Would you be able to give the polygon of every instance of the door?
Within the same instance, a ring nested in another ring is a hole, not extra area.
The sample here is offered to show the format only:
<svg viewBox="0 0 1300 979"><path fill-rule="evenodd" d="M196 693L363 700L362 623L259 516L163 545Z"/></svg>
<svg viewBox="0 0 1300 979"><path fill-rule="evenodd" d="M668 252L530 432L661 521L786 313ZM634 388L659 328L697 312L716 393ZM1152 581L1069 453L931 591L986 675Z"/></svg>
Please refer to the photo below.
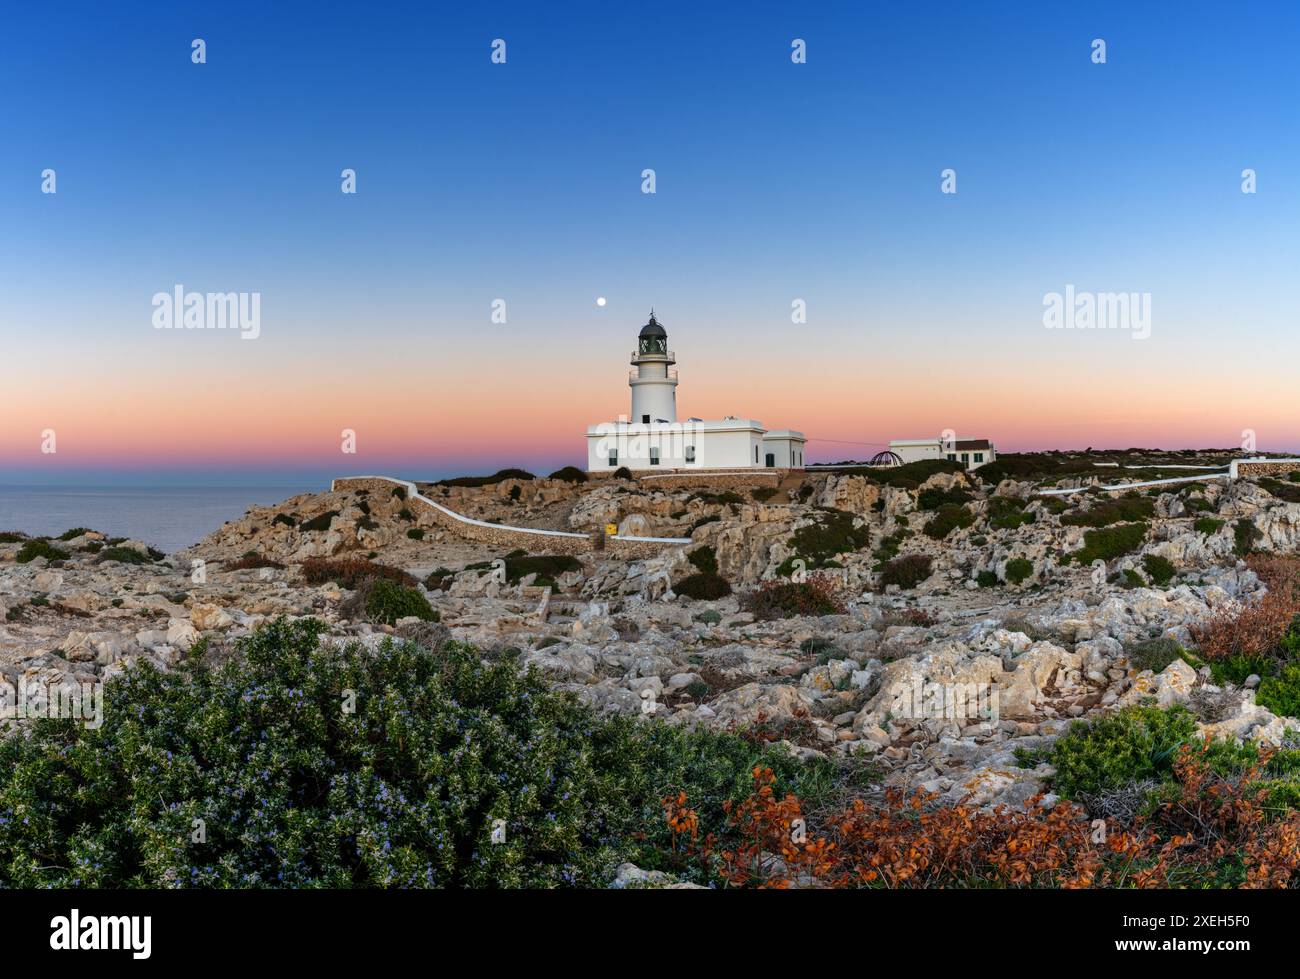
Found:
<svg viewBox="0 0 1300 979"><path fill-rule="evenodd" d="M775 455L772 453L767 453L765 459L766 457L766 466L769 468L775 468Z"/></svg>

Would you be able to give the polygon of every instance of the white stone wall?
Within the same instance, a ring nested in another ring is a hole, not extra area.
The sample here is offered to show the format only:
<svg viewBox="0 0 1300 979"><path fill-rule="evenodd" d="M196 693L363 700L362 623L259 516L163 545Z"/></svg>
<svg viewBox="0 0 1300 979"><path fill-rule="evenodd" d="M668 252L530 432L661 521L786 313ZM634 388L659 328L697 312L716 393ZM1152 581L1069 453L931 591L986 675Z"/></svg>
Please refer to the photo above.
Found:
<svg viewBox="0 0 1300 979"><path fill-rule="evenodd" d="M762 440L760 463L766 465L766 457L769 453L773 455L774 459L771 465L776 468L788 469L795 468L802 468L804 464L803 457L804 443L798 440L787 438L766 436Z"/></svg>
<svg viewBox="0 0 1300 979"><path fill-rule="evenodd" d="M919 445L901 445L891 441L889 448L901 458L904 464L931 459L947 459L949 455L956 455L956 462L962 462L962 454L967 455L966 468L971 471L996 459L996 451L993 446L980 450L958 450L953 453L945 452L941 440L936 439ZM983 458L977 462L975 458L976 453L981 453Z"/></svg>
<svg viewBox="0 0 1300 979"><path fill-rule="evenodd" d="M588 471L599 472L625 467L633 470L660 469L743 469L763 466L762 434L760 429L738 427L722 430L710 430L697 423L683 422L672 425L616 425L599 426L588 432ZM617 450L617 459L612 465L608 455L611 449ZM651 462L651 448L658 451L658 463ZM694 449L694 459L688 459L690 448Z"/></svg>

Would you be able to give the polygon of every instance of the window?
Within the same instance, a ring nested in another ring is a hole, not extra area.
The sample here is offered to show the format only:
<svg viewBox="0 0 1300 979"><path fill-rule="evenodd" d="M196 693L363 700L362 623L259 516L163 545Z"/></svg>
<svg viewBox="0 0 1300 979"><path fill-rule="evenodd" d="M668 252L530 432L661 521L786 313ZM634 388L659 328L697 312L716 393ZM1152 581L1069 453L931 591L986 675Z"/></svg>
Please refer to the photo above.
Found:
<svg viewBox="0 0 1300 979"><path fill-rule="evenodd" d="M963 465L968 464L969 460L969 453L961 453L961 461Z"/></svg>
<svg viewBox="0 0 1300 979"><path fill-rule="evenodd" d="M693 463L696 461L695 448L692 444L685 447L684 459L688 463Z"/></svg>
<svg viewBox="0 0 1300 979"><path fill-rule="evenodd" d="M974 461L977 463L982 463L984 460L984 455L982 452L974 453Z"/></svg>
<svg viewBox="0 0 1300 979"><path fill-rule="evenodd" d="M612 467L617 467L618 463L618 454L616 449L609 450L608 461L608 465Z"/></svg>
<svg viewBox="0 0 1300 979"><path fill-rule="evenodd" d="M650 424L650 414L642 414L642 424Z"/></svg>
<svg viewBox="0 0 1300 979"><path fill-rule="evenodd" d="M759 459L759 448L756 444L754 447L754 461L757 466Z"/></svg>
<svg viewBox="0 0 1300 979"><path fill-rule="evenodd" d="M956 454L954 453L947 454L947 460L956 462Z"/></svg>
<svg viewBox="0 0 1300 979"><path fill-rule="evenodd" d="M649 463L651 466L655 466L659 465L660 459L660 453L658 448L650 448L649 453Z"/></svg>

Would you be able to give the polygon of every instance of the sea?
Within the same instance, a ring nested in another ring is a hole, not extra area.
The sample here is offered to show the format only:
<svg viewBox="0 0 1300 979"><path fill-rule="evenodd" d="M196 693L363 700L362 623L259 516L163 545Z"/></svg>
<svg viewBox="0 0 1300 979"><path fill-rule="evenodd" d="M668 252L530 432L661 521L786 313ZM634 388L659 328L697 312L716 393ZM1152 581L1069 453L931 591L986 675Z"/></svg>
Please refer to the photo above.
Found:
<svg viewBox="0 0 1300 979"><path fill-rule="evenodd" d="M240 518L250 506L273 504L302 492L321 491L319 484L277 487L194 487L0 486L0 531L22 531L32 535L55 536L70 528L83 527L103 532L109 536L138 540L168 554L196 543L226 522Z"/></svg>

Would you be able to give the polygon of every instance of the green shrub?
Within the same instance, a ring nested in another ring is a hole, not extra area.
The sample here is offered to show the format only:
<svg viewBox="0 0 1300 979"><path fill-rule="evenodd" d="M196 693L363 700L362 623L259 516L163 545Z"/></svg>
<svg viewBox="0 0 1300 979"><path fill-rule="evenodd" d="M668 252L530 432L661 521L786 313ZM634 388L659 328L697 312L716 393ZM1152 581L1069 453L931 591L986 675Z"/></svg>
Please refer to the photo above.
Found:
<svg viewBox="0 0 1300 979"><path fill-rule="evenodd" d="M719 522L721 518L717 515L705 515L694 521L688 529L687 536L693 536L694 532L701 527L714 522Z"/></svg>
<svg viewBox="0 0 1300 979"><path fill-rule="evenodd" d="M1170 777L1178 749L1196 739L1196 717L1184 708L1128 707L1114 713L1102 715L1088 722L1078 721L1052 745L1048 757L1056 772L1051 781L1053 790L1066 798L1116 789L1144 779L1164 780Z"/></svg>
<svg viewBox="0 0 1300 979"><path fill-rule="evenodd" d="M1212 672L1212 679L1217 685L1232 684L1240 688L1251 675L1267 677L1277 670L1277 662L1273 657L1266 655L1254 656L1238 653L1226 658L1209 660L1208 664Z"/></svg>
<svg viewBox="0 0 1300 979"><path fill-rule="evenodd" d="M844 653L830 640L823 637L810 637L800 642L799 647L800 651L806 655L815 657L823 664L831 660L844 657Z"/></svg>
<svg viewBox="0 0 1300 979"><path fill-rule="evenodd" d="M1139 642L1126 651L1132 667L1138 670L1149 670L1159 673L1175 661L1185 656L1185 649L1176 641L1169 638L1157 638Z"/></svg>
<svg viewBox="0 0 1300 979"><path fill-rule="evenodd" d="M924 534L936 540L943 540L953 529L970 527L974 522L974 516L966 507L958 504L948 503L939 507L935 515L924 527Z"/></svg>
<svg viewBox="0 0 1300 979"><path fill-rule="evenodd" d="M845 471L866 476L882 484L913 490L936 474L943 473L965 473L965 468L958 462L946 460L921 460L888 469L880 469L865 467L859 470L849 470Z"/></svg>
<svg viewBox="0 0 1300 979"><path fill-rule="evenodd" d="M616 469L613 475L615 478L627 480L632 480L635 478L631 471L626 467L621 466Z"/></svg>
<svg viewBox="0 0 1300 979"><path fill-rule="evenodd" d="M213 671L197 665L163 674L143 660L107 684L103 725L93 731L66 721L39 721L28 736L13 733L0 741L0 887L40 888L311 887L604 887L625 860L648 869L675 869L660 800L683 790L701 815L701 834L726 832L724 802L738 802L750 792L754 767L772 767L778 793L795 792L815 807L834 783L831 762L799 763L779 748L757 747L743 738L618 717L600 717L508 660L486 663L474 648L448 642L435 654L412 643L320 646L321 622L274 623L240 642L240 653ZM205 842L192 843L194 819L205 821ZM496 819L504 820L504 843L490 840Z"/></svg>
<svg viewBox="0 0 1300 979"><path fill-rule="evenodd" d="M1195 520L1193 524L1194 530L1207 536L1212 536L1218 533L1225 523L1223 520L1207 517L1200 517Z"/></svg>
<svg viewBox="0 0 1300 979"><path fill-rule="evenodd" d="M719 572L715 549L710 546L702 546L687 554L689 563L701 573L715 575Z"/></svg>
<svg viewBox="0 0 1300 979"><path fill-rule="evenodd" d="M1007 562L1005 569L1005 576L1007 581L1014 585L1018 585L1030 577L1034 572L1033 564L1025 558L1013 558Z"/></svg>
<svg viewBox="0 0 1300 979"><path fill-rule="evenodd" d="M1261 681L1256 694L1256 702L1278 716L1300 717L1300 663L1291 663L1284 666L1276 677L1266 677Z"/></svg>
<svg viewBox="0 0 1300 979"><path fill-rule="evenodd" d="M1262 537L1262 533L1255 525L1252 519L1244 517L1234 521L1234 549L1236 554L1241 557L1248 556L1253 550L1255 545Z"/></svg>
<svg viewBox="0 0 1300 979"><path fill-rule="evenodd" d="M696 600L715 600L731 595L731 588L728 581L715 573L700 572L688 576L672 586L673 590L679 595Z"/></svg>
<svg viewBox="0 0 1300 979"><path fill-rule="evenodd" d="M1280 654L1289 659L1300 658L1300 615L1297 615L1291 622L1279 643Z"/></svg>
<svg viewBox="0 0 1300 979"><path fill-rule="evenodd" d="M424 587L429 591L444 591L448 590L454 578L454 572L444 567L440 567L429 574L425 580Z"/></svg>
<svg viewBox="0 0 1300 979"><path fill-rule="evenodd" d="M935 510L946 504L960 505L970 501L973 497L971 493L959 487L955 487L945 490L934 487L930 487L918 492L918 505L919 509L928 511Z"/></svg>
<svg viewBox="0 0 1300 979"><path fill-rule="evenodd" d="M516 583L529 574L537 574L536 584L554 584L554 580L566 572L581 571L582 567L581 561L575 557L567 555L540 555L528 556L524 551L517 551L505 557L505 567L507 579L510 583Z"/></svg>
<svg viewBox="0 0 1300 979"><path fill-rule="evenodd" d="M0 532L0 543L6 544L11 543L18 543L27 539L24 533L16 531L7 531L5 532Z"/></svg>
<svg viewBox="0 0 1300 979"><path fill-rule="evenodd" d="M477 488L502 482L510 479L527 480L532 480L536 478L533 474L518 468L507 468L489 476L469 476L444 479L439 481L434 485L457 487L466 487Z"/></svg>
<svg viewBox="0 0 1300 979"><path fill-rule="evenodd" d="M766 502L772 498L778 491L778 487L760 487L751 491L751 497L758 502Z"/></svg>
<svg viewBox="0 0 1300 979"><path fill-rule="evenodd" d="M57 539L60 541L66 542L83 535L91 530L91 528L79 527L71 528L63 532Z"/></svg>
<svg viewBox="0 0 1300 979"><path fill-rule="evenodd" d="M292 527L296 525L294 519L287 514L283 513L277 513L271 522L272 526L281 525Z"/></svg>
<svg viewBox="0 0 1300 979"><path fill-rule="evenodd" d="M818 510L814 515L814 522L796 529L787 544L797 556L805 561L808 570L830 566L838 554L855 552L870 542L870 527L857 525L858 517L844 510Z"/></svg>
<svg viewBox="0 0 1300 979"><path fill-rule="evenodd" d="M394 486L391 491L391 496L401 501L405 501L407 497L407 492L404 486Z"/></svg>
<svg viewBox="0 0 1300 979"><path fill-rule="evenodd" d="M895 585L904 590L913 588L930 576L932 561L927 555L913 554L895 558L886 563L881 571L881 587Z"/></svg>
<svg viewBox="0 0 1300 979"><path fill-rule="evenodd" d="M1300 487L1274 478L1265 477L1258 480L1261 486L1274 497L1291 503L1300 503Z"/></svg>
<svg viewBox="0 0 1300 979"><path fill-rule="evenodd" d="M708 504L719 505L738 505L743 503L744 499L734 491L727 490L720 493L698 491L689 495L688 500L697 500Z"/></svg>
<svg viewBox="0 0 1300 979"><path fill-rule="evenodd" d="M1022 481L1042 476L1047 472L1055 469L1056 464L1044 456L1036 454L1032 457L1014 454L999 454L997 459L985 464L974 470L974 474L984 481L995 485L1006 479Z"/></svg>
<svg viewBox="0 0 1300 979"><path fill-rule="evenodd" d="M1087 531L1084 536L1084 548L1065 556L1081 564L1088 564L1097 559L1107 561L1131 552L1139 548L1145 540L1148 528L1147 523L1131 523Z"/></svg>
<svg viewBox="0 0 1300 979"><path fill-rule="evenodd" d="M328 531L331 523L334 517L338 516L339 511L331 510L312 518L304 521L299 524L299 530L306 532L317 532Z"/></svg>
<svg viewBox="0 0 1300 979"><path fill-rule="evenodd" d="M572 483L584 483L588 481L588 475L585 471L573 466L566 466L550 474L548 478L560 480Z"/></svg>
<svg viewBox="0 0 1300 979"><path fill-rule="evenodd" d="M979 572L976 578L977 584L982 588L994 587L1000 582L995 571L990 569Z"/></svg>
<svg viewBox="0 0 1300 979"><path fill-rule="evenodd" d="M44 557L47 561L66 560L69 556L68 552L54 546L42 539L34 539L26 541L15 557L16 563L27 563L39 557Z"/></svg>
<svg viewBox="0 0 1300 979"><path fill-rule="evenodd" d="M1087 510L1077 510L1063 514L1060 519L1063 525L1085 526L1100 528L1123 522L1141 521L1154 515L1155 501L1149 498L1129 495L1117 499L1096 503Z"/></svg>
<svg viewBox="0 0 1300 979"><path fill-rule="evenodd" d="M872 553L878 563L875 570L880 571L886 562L897 556L903 542L911 535L912 531L904 528L882 538L879 547Z"/></svg>
<svg viewBox="0 0 1300 979"><path fill-rule="evenodd" d="M1020 526L1034 522L1036 514L1025 510L1025 502L1014 497L996 496L990 498L988 502L988 519L991 528L1003 530L1014 529Z"/></svg>
<svg viewBox="0 0 1300 979"><path fill-rule="evenodd" d="M1176 569L1172 563L1163 557L1152 554L1148 554L1143 557L1143 567L1150 582L1156 585L1166 585L1176 576Z"/></svg>
<svg viewBox="0 0 1300 979"><path fill-rule="evenodd" d="M412 528L407 530L406 535L408 538L419 541L423 540L426 534L425 530L422 528Z"/></svg>
<svg viewBox="0 0 1300 979"><path fill-rule="evenodd" d="M426 621L438 621L440 617L420 591L384 578L372 578L367 582L364 605L366 616L370 621L392 625L400 618L413 616Z"/></svg>

